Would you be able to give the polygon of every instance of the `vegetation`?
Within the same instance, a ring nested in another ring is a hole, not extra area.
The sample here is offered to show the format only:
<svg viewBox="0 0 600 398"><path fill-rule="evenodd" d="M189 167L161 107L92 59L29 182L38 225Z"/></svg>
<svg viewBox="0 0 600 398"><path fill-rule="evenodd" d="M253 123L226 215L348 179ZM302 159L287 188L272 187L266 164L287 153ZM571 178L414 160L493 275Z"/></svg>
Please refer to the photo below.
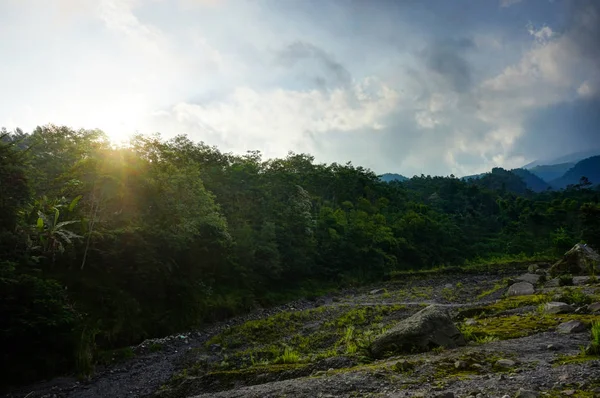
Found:
<svg viewBox="0 0 600 398"><path fill-rule="evenodd" d="M310 155L291 153L283 159L264 160L257 151L237 156L181 136L166 141L157 136L137 136L125 147L114 147L100 130L77 130L49 125L29 132L0 132L0 311L0 339L2 346L0 385L18 384L77 370L82 376L92 372L94 364L128 358L130 351L113 351L151 337L165 335L244 312L258 305L269 305L300 296L315 296L326 290L410 274L498 269L499 265L530 259L547 259L582 239L597 249L600 224L599 188L580 183L561 191L531 192L517 175L499 169L482 178L466 181L451 177L416 176L406 181L383 182L369 170L349 164L317 164ZM386 307L342 312L321 334L307 340L303 333L287 349L278 346L263 357L284 364L295 364L315 348L358 353L374 327L385 327ZM269 321L245 324L229 336L220 336L224 344L268 344L284 324L290 330L302 324L296 318L312 314L291 313ZM408 293L414 297L432 297L431 289L421 288ZM444 292L450 299L458 290Z"/></svg>

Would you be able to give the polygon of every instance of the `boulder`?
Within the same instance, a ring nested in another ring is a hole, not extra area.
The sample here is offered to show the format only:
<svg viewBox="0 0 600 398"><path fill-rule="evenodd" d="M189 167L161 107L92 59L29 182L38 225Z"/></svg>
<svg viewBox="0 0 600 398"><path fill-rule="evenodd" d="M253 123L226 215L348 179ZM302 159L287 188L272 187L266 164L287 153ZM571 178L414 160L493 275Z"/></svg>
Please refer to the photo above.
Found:
<svg viewBox="0 0 600 398"><path fill-rule="evenodd" d="M588 304L587 310L588 312L593 313L600 313L600 302L596 302L589 305Z"/></svg>
<svg viewBox="0 0 600 398"><path fill-rule="evenodd" d="M495 366L499 368L508 369L514 367L516 364L516 362L512 360L508 359L499 359L495 364Z"/></svg>
<svg viewBox="0 0 600 398"><path fill-rule="evenodd" d="M466 342L460 331L456 328L449 315L448 310L440 306L434 305L430 305L408 318L401 321L391 329L373 341L370 347L371 354L375 357L380 357L388 352L401 353L424 352L440 346L448 348L453 348L466 345Z"/></svg>
<svg viewBox="0 0 600 398"><path fill-rule="evenodd" d="M545 313L552 314L558 314L571 313L575 311L573 307L566 303L562 302L550 302L545 304L543 308Z"/></svg>
<svg viewBox="0 0 600 398"><path fill-rule="evenodd" d="M600 273L600 255L587 245L581 244L578 243L564 255L562 259L553 264L550 270L551 275L556 275L566 273L570 273L576 275L587 275L593 273Z"/></svg>
<svg viewBox="0 0 600 398"><path fill-rule="evenodd" d="M539 395L540 394L536 392L531 390L527 390L522 388L521 389L520 388L515 396L517 398L537 398Z"/></svg>
<svg viewBox="0 0 600 398"><path fill-rule="evenodd" d="M581 286L586 284L590 281L591 277L587 276L576 276L574 277L573 278L573 285L577 286Z"/></svg>
<svg viewBox="0 0 600 398"><path fill-rule="evenodd" d="M531 273L527 273L515 278L518 280L516 281L528 282L532 284L537 284L540 278L540 275L535 274Z"/></svg>
<svg viewBox="0 0 600 398"><path fill-rule="evenodd" d="M563 334L579 333L583 332L587 329L586 328L585 324L580 321L576 320L570 320L572 321L564 322L557 326L557 332Z"/></svg>
<svg viewBox="0 0 600 398"><path fill-rule="evenodd" d="M531 283L527 282L517 282L509 287L507 293L508 296L514 296L533 295L535 291L534 287Z"/></svg>

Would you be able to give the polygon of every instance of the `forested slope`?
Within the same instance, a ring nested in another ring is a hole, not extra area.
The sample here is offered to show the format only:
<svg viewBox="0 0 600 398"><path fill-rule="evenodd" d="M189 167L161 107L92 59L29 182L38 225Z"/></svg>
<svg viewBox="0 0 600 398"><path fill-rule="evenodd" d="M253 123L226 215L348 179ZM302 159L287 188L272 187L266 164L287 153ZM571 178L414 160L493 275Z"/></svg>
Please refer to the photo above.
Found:
<svg viewBox="0 0 600 398"><path fill-rule="evenodd" d="M562 252L581 239L598 248L600 215L599 188L578 185L558 192L532 193L510 175L498 171L471 182L451 177L417 176L405 182L383 182L372 171L349 164L317 164L309 154L290 154L284 159L263 160L257 151L239 157L181 136L165 142L157 137L138 136L126 147L112 147L102 132L46 126L29 133L0 133L0 318L0 336L2 347L2 385L25 382L70 371L89 372L103 350L133 344L147 337L163 335L296 296L315 294L322 288L378 280L398 270L458 264L482 258ZM519 195L507 188L517 186Z"/></svg>

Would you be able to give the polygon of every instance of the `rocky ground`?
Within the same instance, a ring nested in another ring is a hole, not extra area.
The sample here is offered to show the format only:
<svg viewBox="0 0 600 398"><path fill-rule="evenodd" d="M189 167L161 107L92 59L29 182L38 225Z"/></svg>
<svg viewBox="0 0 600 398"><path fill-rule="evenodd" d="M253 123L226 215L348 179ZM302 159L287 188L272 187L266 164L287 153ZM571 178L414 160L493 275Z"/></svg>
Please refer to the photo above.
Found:
<svg viewBox="0 0 600 398"><path fill-rule="evenodd" d="M343 292L311 301L302 300L277 308L260 311L198 331L147 341L130 350L133 357L102 369L89 381L79 382L70 378L57 379L14 392L10 397L142 397L165 398L194 397L530 397L600 397L600 357L584 348L590 344L590 325L600 320L600 285L594 278L576 278L571 281L548 278L544 266L526 264L471 274L454 274L404 275L400 280ZM377 360L372 358L370 348L375 340L399 323L432 304L443 307L469 344L453 349L435 348L427 352L386 355ZM560 286L573 281L577 286Z"/></svg>

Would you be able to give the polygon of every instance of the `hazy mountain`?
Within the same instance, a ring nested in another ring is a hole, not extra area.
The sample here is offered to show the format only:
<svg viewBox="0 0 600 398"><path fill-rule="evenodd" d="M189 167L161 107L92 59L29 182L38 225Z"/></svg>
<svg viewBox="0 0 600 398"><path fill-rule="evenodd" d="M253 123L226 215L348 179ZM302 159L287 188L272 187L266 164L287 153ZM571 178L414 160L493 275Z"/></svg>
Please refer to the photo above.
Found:
<svg viewBox="0 0 600 398"><path fill-rule="evenodd" d="M571 168L561 177L549 182L552 187L557 188L565 188L569 185L574 184L578 184L582 176L586 177L594 184L600 184L600 156L594 156L580 161Z"/></svg>
<svg viewBox="0 0 600 398"><path fill-rule="evenodd" d="M530 171L525 169L520 168L511 170L510 172L520 177L522 181L526 184L527 188L535 192L541 192L546 190L552 186L547 182L535 174Z"/></svg>
<svg viewBox="0 0 600 398"><path fill-rule="evenodd" d="M385 182L398 181L402 182L408 180L408 178L399 174L391 173L385 173L379 177L381 180Z"/></svg>
<svg viewBox="0 0 600 398"><path fill-rule="evenodd" d="M537 166L554 165L562 164L567 163L576 163L587 158L600 155L600 148L595 148L595 149L579 152L574 153L554 158L550 158L540 159L530 163L521 168L528 169L533 168Z"/></svg>
<svg viewBox="0 0 600 398"><path fill-rule="evenodd" d="M480 178L484 176L489 173L483 173L479 174L471 175L461 177L461 180L467 181L469 180L476 179Z"/></svg>
<svg viewBox="0 0 600 398"><path fill-rule="evenodd" d="M561 177L571 168L577 163L573 162L570 162L568 163L563 163L557 164L536 166L528 170L529 171L545 181L551 181L557 179Z"/></svg>

